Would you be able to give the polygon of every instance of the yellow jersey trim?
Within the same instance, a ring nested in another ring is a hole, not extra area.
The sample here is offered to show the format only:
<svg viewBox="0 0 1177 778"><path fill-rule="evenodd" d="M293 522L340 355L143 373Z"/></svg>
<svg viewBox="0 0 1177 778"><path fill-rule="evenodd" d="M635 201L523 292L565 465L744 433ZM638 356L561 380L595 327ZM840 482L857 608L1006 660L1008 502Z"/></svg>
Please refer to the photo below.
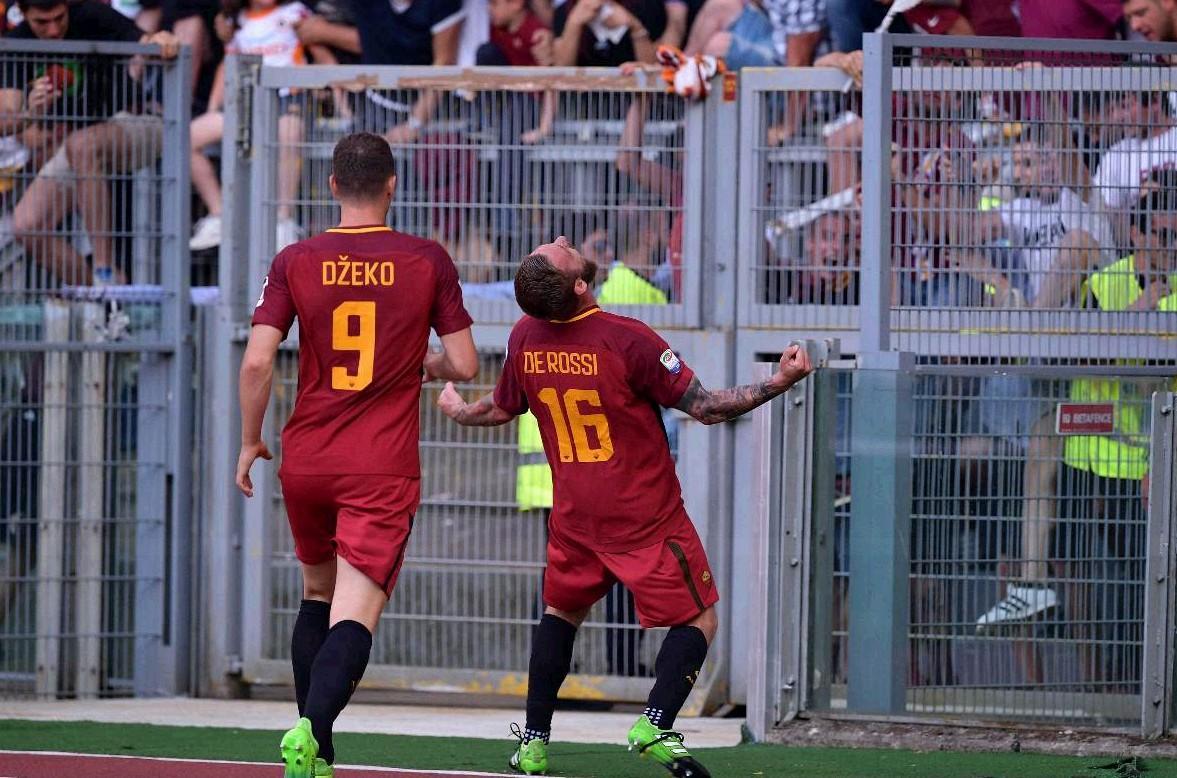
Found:
<svg viewBox="0 0 1177 778"><path fill-rule="evenodd" d="M344 228L341 227L330 228L325 231L329 233L348 234L361 234L385 231L392 232L391 228L384 226L372 226L368 227Z"/></svg>
<svg viewBox="0 0 1177 778"><path fill-rule="evenodd" d="M595 306L568 320L548 320L552 323L564 324L577 322L601 311L601 309L597 306Z"/></svg>

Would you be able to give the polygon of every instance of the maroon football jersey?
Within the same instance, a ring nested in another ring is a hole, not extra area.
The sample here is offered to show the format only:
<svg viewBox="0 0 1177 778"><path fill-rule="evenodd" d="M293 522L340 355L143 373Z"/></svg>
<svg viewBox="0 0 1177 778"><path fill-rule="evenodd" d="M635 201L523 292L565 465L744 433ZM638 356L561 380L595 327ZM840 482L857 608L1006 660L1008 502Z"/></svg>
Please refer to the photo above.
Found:
<svg viewBox="0 0 1177 778"><path fill-rule="evenodd" d="M253 314L253 324L271 325L286 334L297 316L299 323L299 382L294 411L282 434L282 467L285 472L304 474L386 474L419 478L419 402L422 364L431 327L441 336L468 328L473 323L463 304L457 273L450 257L439 244L381 227L334 228L321 235L289 246L275 257Z"/></svg>
<svg viewBox="0 0 1177 778"><path fill-rule="evenodd" d="M499 407L517 416L530 408L538 420L545 452L553 474L554 498L551 530L570 536L594 550L619 553L659 542L664 525L682 510L681 491L662 421L660 406L672 407L682 398L694 373L680 361L663 339L642 322L592 308L567 322L550 322L526 316L515 325L509 338L507 359L493 398Z"/></svg>
<svg viewBox="0 0 1177 778"><path fill-rule="evenodd" d="M514 32L492 26L490 32L490 42L497 46L511 66L534 66L538 65L532 52L532 48L536 43L537 34L547 31L547 27L533 14L529 13L519 28Z"/></svg>

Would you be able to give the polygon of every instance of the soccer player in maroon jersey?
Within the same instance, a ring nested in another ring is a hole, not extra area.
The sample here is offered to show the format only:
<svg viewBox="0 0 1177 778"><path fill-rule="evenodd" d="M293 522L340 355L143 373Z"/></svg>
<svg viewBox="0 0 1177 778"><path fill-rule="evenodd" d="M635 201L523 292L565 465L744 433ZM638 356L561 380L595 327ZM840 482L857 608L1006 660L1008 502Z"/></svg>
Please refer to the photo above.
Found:
<svg viewBox="0 0 1177 778"><path fill-rule="evenodd" d="M358 133L342 138L334 149L330 187L342 210L339 226L283 249L274 259L259 296L240 373L242 443L237 469L237 485L248 498L253 493L249 470L255 459L272 457L261 437L277 349L297 317L299 324L299 382L294 410L284 429L279 479L303 577L303 598L290 644L300 722L282 738L281 751L288 778L333 775L332 726L366 669L375 628L398 576L419 498L419 398L423 376L467 381L477 374L478 361L454 263L440 244L393 231L384 225L396 182L393 157L387 142L376 134ZM430 327L441 337L442 352L427 352Z"/></svg>
<svg viewBox="0 0 1177 778"><path fill-rule="evenodd" d="M652 757L679 778L707 778L708 772L692 758L672 726L702 666L718 625L714 605L719 598L704 549L686 512L658 406L677 408L706 424L728 421L772 399L812 372L807 353L795 345L784 351L777 373L760 384L709 392L656 332L637 320L601 311L591 290L597 267L562 238L539 247L521 262L514 281L517 302L526 314L511 331L503 372L494 393L467 405L449 383L439 398L440 409L463 426L498 426L530 409L537 417L554 484L544 591L545 613L535 633L530 661L526 727L509 765L527 775L547 772L547 744L558 690L569 671L576 632L592 606L618 580L633 592L642 627L670 627L655 663L656 679L645 712L629 732L630 747Z"/></svg>

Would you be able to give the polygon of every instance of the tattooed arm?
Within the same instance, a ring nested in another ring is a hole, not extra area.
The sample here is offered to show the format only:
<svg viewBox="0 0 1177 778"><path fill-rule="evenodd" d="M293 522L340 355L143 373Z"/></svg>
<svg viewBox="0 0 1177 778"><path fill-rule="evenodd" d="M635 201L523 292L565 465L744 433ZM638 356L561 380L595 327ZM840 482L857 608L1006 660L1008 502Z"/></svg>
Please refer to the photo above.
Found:
<svg viewBox="0 0 1177 778"><path fill-rule="evenodd" d="M438 400L439 407L447 416L464 426L498 426L510 421L516 417L495 404L493 394L489 394L474 403L465 403L457 392L452 383L447 383Z"/></svg>
<svg viewBox="0 0 1177 778"><path fill-rule="evenodd" d="M812 371L807 352L794 344L787 349L781 358L777 373L761 383L724 389L711 392L704 388L695 376L676 407L702 423L710 425L734 419L782 394Z"/></svg>

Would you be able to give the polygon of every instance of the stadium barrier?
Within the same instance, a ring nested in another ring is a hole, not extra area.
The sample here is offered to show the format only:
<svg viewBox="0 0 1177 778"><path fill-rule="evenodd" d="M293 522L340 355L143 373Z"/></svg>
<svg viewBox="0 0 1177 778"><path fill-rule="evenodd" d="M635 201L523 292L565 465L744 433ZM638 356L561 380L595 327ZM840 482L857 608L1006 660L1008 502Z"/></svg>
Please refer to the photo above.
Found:
<svg viewBox="0 0 1177 778"><path fill-rule="evenodd" d="M425 99L433 110L416 138L393 144L399 177L392 218L397 227L439 240L455 258L484 358L478 392L492 389L510 326L518 317L510 268L531 246L565 233L600 263L602 276L622 262L636 274L605 300L661 328L713 384L727 381L729 349L699 328L703 301L702 222L706 149L701 137L714 109L667 96L649 72L628 77L565 70L409 69L360 67L267 69L248 59L230 58L223 165L227 226L221 249L221 297L207 337L232 345L210 391L214 407L232 404L232 377L257 293L285 219L309 234L331 225L337 214L326 187L332 145L350 129L388 130L404 123L412 106ZM439 387L426 386L422 404L422 500L398 588L382 622L365 682L372 689L523 693L531 630L543 611L539 596L546 539L544 509L521 509L516 498L518 451L516 425L473 433L450 424L434 407ZM225 487L227 472L211 460L223 537L241 537L246 561L241 569L244 624L207 632L209 678L239 669L243 680L258 686L288 683L288 634L298 609L300 585L276 478L268 471L243 512ZM567 693L578 698L641 701L647 693L659 641L641 635L629 597L619 588L595 610L582 630ZM714 545L727 542L721 478L690 476L721 465L723 443L701 434L701 427L667 415L689 503L697 505L701 531ZM268 440L292 408L297 374L293 352L286 352L276 377ZM690 706L697 711L726 700L726 651L717 651ZM236 440L231 417L214 414L207 440Z"/></svg>
<svg viewBox="0 0 1177 778"><path fill-rule="evenodd" d="M0 123L0 391L0 695L50 698L174 694L187 688L190 610L190 461L191 353L188 296L188 54L163 62L155 45L0 40L0 92L8 108ZM22 107L30 87L41 78L60 95L41 115Z"/></svg>
<svg viewBox="0 0 1177 778"><path fill-rule="evenodd" d="M1095 60L1058 62L1067 45L868 36L865 90L849 91L839 71L746 70L697 104L666 96L651 74L351 67L271 70L248 58L230 58L221 162L226 217L214 304L192 318L188 304L187 100L181 67L115 46L105 55L144 105L160 102L162 152L136 146L123 170L95 174L111 190L108 228L94 208L52 210L57 224L30 224L20 210L3 264L5 586L0 631L4 694L103 695L184 690L231 695L236 685L287 685L286 644L300 592L275 471L269 468L248 503L231 486L237 426L235 377L256 293L278 241L327 227L336 213L324 188L332 143L349 128L396 129L401 181L393 215L397 227L441 240L456 258L485 358L479 391L492 386L515 309L509 284L511 264L532 245L562 232L610 266L617 259L645 280L609 305L656 325L711 386L744 382L791 339L803 339L827 369L751 419L709 430L676 414L668 417L687 503L713 558L725 625L689 710L746 701L758 735L803 710L986 720L1078 723L1157 734L1169 729L1173 662L1172 489L1172 313L1107 302L1137 274L1118 267L1139 226L1153 233L1141 256L1171 256L1164 198L1113 213L1132 180L1074 184L1077 199L1046 192L1085 154L1098 173L1100 150L1065 141L1080 128L1109 154L1119 134L1163 131L1171 69L1138 61L1167 48L1112 44ZM423 502L398 592L384 618L365 685L374 689L521 695L543 566L544 512L519 509L514 487L520 458L514 427L469 431L445 423L427 386L422 401ZM584 629L567 694L584 699L644 700L658 640L640 637L623 595L601 604ZM1059 425L1067 403L1098 406L1067 411L1105 423L1137 451L1102 458L1136 489L1108 495L1066 469L1086 450ZM1057 600L1041 618L978 628L979 619L1014 589L1043 577ZM45 265L106 252L128 283L51 282ZM295 334L282 353L266 435L273 443L295 393ZM4 43L3 57L16 63L61 56L68 46ZM1076 242L1040 253L1054 238L1033 213L1056 213ZM188 337L197 339L196 415L191 403ZM11 209L41 166L21 163ZM1142 448L1151 481L1134 472ZM409 129L414 106L428 119Z"/></svg>

